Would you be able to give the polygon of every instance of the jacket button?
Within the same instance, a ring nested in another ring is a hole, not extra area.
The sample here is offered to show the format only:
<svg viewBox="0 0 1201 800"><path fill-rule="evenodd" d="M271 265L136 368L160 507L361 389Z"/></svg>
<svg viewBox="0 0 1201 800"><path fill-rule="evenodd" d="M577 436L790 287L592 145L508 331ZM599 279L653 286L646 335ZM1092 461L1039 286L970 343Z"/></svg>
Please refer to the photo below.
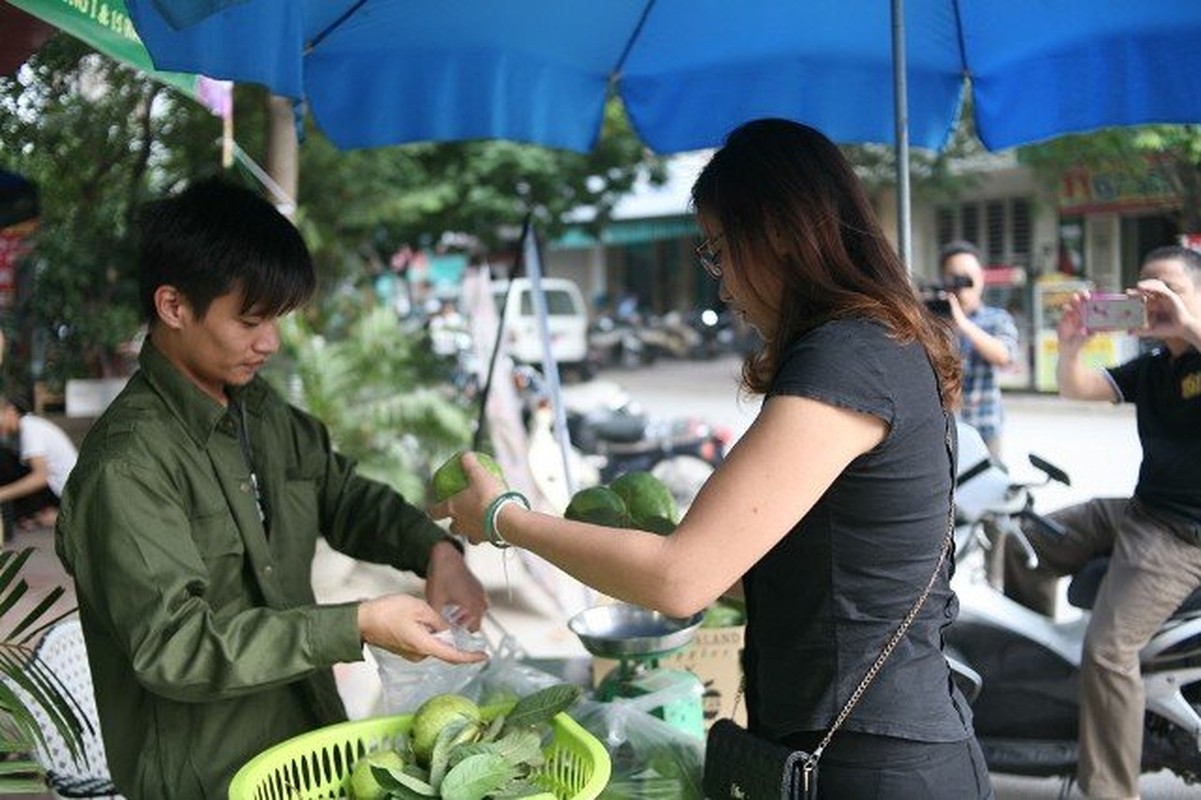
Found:
<svg viewBox="0 0 1201 800"><path fill-rule="evenodd" d="M250 490L250 484L247 482L243 482L239 484L239 490L247 494Z"/></svg>
<svg viewBox="0 0 1201 800"><path fill-rule="evenodd" d="M263 568L263 572L265 576L271 576L273 573L273 565L267 565Z"/></svg>

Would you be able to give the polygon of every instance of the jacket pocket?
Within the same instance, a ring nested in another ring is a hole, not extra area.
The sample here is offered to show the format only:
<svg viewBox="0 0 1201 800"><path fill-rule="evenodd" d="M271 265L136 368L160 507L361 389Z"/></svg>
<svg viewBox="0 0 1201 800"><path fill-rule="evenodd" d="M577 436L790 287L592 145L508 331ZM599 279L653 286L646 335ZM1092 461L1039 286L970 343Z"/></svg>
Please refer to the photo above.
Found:
<svg viewBox="0 0 1201 800"><path fill-rule="evenodd" d="M242 593L242 578L245 550L241 535L228 511L223 510L191 518L190 522L192 538L208 573L207 599L215 612L239 599Z"/></svg>
<svg viewBox="0 0 1201 800"><path fill-rule="evenodd" d="M316 549L316 541L321 532L320 509L317 492L317 484L314 479L289 477L285 480L281 497L282 507L272 528L273 548L280 567L286 570L288 575L308 575L311 571ZM309 580L290 582L289 591L299 593L290 595L294 602L311 602Z"/></svg>

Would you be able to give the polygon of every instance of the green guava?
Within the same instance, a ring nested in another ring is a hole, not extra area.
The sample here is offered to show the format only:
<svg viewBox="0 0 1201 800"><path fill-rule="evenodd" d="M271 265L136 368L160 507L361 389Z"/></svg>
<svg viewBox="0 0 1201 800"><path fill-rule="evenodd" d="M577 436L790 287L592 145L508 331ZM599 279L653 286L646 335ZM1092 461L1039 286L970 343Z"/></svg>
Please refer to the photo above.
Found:
<svg viewBox="0 0 1201 800"><path fill-rule="evenodd" d="M442 502L464 489L468 486L468 481L460 459L467 451L459 451L444 462L433 474L432 483L436 502ZM480 452L473 453L480 463L490 472L504 483L505 478L500 467L492 457L486 453Z"/></svg>
<svg viewBox="0 0 1201 800"><path fill-rule="evenodd" d="M671 492L665 484L649 472L635 471L622 474L612 481L610 488L622 498L628 511L631 526L644 530L650 530L657 533L670 533L679 518L678 506Z"/></svg>
<svg viewBox="0 0 1201 800"><path fill-rule="evenodd" d="M481 721L481 711L474 701L461 695L452 693L444 693L429 698L415 711L409 734L410 746L417 761L422 764L428 765L440 732L447 725L460 719L476 723Z"/></svg>
<svg viewBox="0 0 1201 800"><path fill-rule="evenodd" d="M349 789L351 799L356 800L382 800L385 796L385 792L376 780L372 772L372 767L381 767L400 771L404 766L403 758L396 751L390 750L381 750L367 754L356 761L351 772Z"/></svg>
<svg viewBox="0 0 1201 800"><path fill-rule="evenodd" d="M564 514L567 519L612 527L628 527L629 518L625 503L619 495L607 487L600 485L579 490L573 496Z"/></svg>

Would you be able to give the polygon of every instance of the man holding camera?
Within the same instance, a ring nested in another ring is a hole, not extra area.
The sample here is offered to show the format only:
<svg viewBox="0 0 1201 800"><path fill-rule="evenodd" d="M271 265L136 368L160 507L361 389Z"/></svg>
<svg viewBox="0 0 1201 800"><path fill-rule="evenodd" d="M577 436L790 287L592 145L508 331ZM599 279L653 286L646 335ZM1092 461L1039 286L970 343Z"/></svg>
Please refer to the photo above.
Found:
<svg viewBox="0 0 1201 800"><path fill-rule="evenodd" d="M1084 642L1080 680L1080 757L1077 771L1080 784L1089 797L1137 798L1146 704L1138 654L1187 596L1201 585L1201 352L1201 253L1173 245L1152 250L1144 260L1137 289L1145 303L1146 325L1133 333L1158 339L1162 345L1120 365L1103 370L1088 367L1080 354L1092 333L1083 320L1088 293L1078 292L1066 307L1058 325L1059 360L1056 368L1060 395L1069 399L1135 403L1142 458L1134 497L1095 499L1057 511L1050 516L1068 531L1061 537L1031 527L1024 530L1040 561L1036 570L1027 569L1022 553L1011 547L1005 563L1006 593L1024 605L1049 616L1054 616L1057 577L1072 574L1097 555L1110 553L1110 561L1093 606Z"/></svg>
<svg viewBox="0 0 1201 800"><path fill-rule="evenodd" d="M966 241L955 241L945 246L940 253L940 270L949 306L950 318L958 334L960 352L963 364L963 378L961 419L978 430L993 457L1000 459L1003 416L1001 392L996 379L996 370L1013 362L1018 353L1018 333L1013 317L1006 310L983 304L984 272L978 248Z"/></svg>

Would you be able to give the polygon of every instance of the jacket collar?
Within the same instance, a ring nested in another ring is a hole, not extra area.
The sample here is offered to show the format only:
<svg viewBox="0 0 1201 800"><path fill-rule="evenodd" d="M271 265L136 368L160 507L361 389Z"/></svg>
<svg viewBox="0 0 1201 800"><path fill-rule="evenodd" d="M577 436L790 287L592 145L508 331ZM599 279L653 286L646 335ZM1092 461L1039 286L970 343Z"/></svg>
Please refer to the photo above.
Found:
<svg viewBox="0 0 1201 800"><path fill-rule="evenodd" d="M226 415L228 409L202 391L167 359L147 336L139 354L139 366L147 382L185 429L191 438L204 447L220 422ZM241 402L248 411L258 413L268 392L267 384L257 376L246 387L226 387L232 402Z"/></svg>

